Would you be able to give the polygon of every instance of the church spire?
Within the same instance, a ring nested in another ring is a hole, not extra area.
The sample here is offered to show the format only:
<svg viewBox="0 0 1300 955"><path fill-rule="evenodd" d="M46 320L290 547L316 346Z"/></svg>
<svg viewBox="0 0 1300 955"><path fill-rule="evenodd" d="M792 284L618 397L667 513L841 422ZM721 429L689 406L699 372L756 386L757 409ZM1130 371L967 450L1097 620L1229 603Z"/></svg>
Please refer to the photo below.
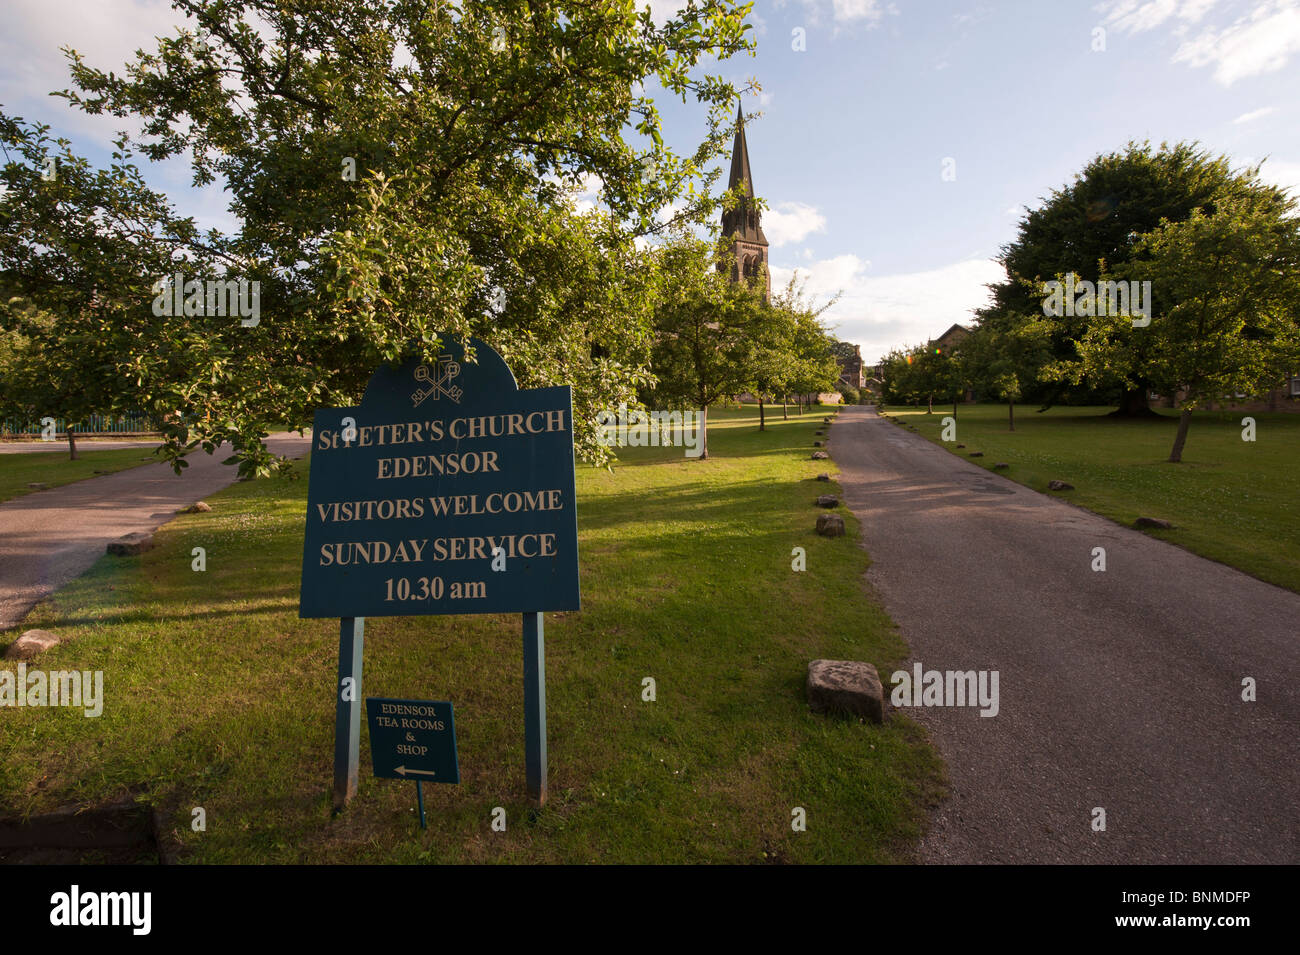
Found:
<svg viewBox="0 0 1300 955"><path fill-rule="evenodd" d="M740 187L741 199L732 211L723 215L723 234L729 237L735 237L766 246L767 241L761 229L760 218L751 201L755 195L747 146L743 108L738 106L737 122L738 128L734 139L728 190Z"/></svg>
<svg viewBox="0 0 1300 955"><path fill-rule="evenodd" d="M737 132L734 140L731 169L729 183L729 188L733 187L739 183L744 183L747 195L753 195L752 182L744 126L743 107L738 104L737 123Z"/></svg>
<svg viewBox="0 0 1300 955"><path fill-rule="evenodd" d="M736 205L722 214L722 235L730 241L735 260L732 272L733 281L761 279L766 294L770 296L770 276L768 272L768 242L761 228L760 215L754 203L754 192L747 146L743 110L738 105L737 128L733 148L728 190L734 190L740 195Z"/></svg>

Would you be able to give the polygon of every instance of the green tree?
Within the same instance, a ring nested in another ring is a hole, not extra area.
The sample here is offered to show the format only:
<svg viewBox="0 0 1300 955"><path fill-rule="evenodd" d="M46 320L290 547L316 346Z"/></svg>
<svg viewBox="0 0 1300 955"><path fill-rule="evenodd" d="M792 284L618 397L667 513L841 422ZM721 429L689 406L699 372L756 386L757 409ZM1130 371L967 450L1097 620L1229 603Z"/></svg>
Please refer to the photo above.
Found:
<svg viewBox="0 0 1300 955"><path fill-rule="evenodd" d="M850 360L856 357L856 351L855 347L852 343L844 341L831 337L830 340L832 355L837 359L844 361Z"/></svg>
<svg viewBox="0 0 1300 955"><path fill-rule="evenodd" d="M803 410L802 396L835 389L839 375L839 366L830 348L830 340L818 318L819 312L802 311L796 313L795 363L788 381L789 390L800 397L800 414Z"/></svg>
<svg viewBox="0 0 1300 955"><path fill-rule="evenodd" d="M1161 393L1179 397L1180 423L1168 461L1180 463L1194 409L1206 402L1240 393L1253 394L1273 386L1300 361L1300 221L1278 219L1273 210L1255 201L1221 201L1210 215L1197 210L1186 220L1164 223L1139 239L1140 269L1158 291L1163 305L1149 327L1135 327L1125 317L1095 317L1078 345L1082 372L1089 375L1104 369L1126 381L1151 382ZM1137 266L1115 273L1118 278L1131 278ZM1146 340L1135 348L1133 340Z"/></svg>
<svg viewBox="0 0 1300 955"><path fill-rule="evenodd" d="M174 0L193 23L120 71L102 72L71 52L73 88L62 94L85 111L143 120L139 147L151 160L191 154L196 184L224 184L241 227L226 245L237 277L261 283L263 319L179 368L152 359L209 330L184 315L119 338L122 360L149 399L189 395L190 441L232 438L242 455L265 458L259 437L268 414L292 427L305 426L316 407L355 402L376 363L436 354L438 334L483 337L512 362L522 387L575 384L575 439L580 454L599 461L608 453L597 439L596 414L645 383L649 348L648 287L633 240L662 228L661 211L682 199L679 220L704 221L714 210L707 165L725 150L737 88L719 74L699 74L700 64L750 51L746 5L724 0L693 0L661 25L629 3L492 0L462 7L416 0L363 4L342 0ZM663 146L659 113L645 89L656 87L705 107L707 130L697 150L679 156ZM599 182L603 214L576 215L568 192L581 181ZM181 438L169 436L170 452L180 454Z"/></svg>
<svg viewBox="0 0 1300 955"><path fill-rule="evenodd" d="M797 327L793 313L786 309L762 303L760 299L753 311L754 321L746 338L749 348L745 361L750 390L757 399L760 413L759 430L765 431L765 403L787 392L791 377L796 371L795 336Z"/></svg>
<svg viewBox="0 0 1300 955"><path fill-rule="evenodd" d="M915 348L896 348L887 353L881 361L881 369L883 378L882 399L886 404L912 404L917 402L921 393L917 377L913 368Z"/></svg>
<svg viewBox="0 0 1300 955"><path fill-rule="evenodd" d="M935 397L946 398L953 396L956 385L953 374L953 363L948 355L932 343L913 350L911 367L914 378L914 387L918 393L924 396L927 404L927 414L933 414L933 404Z"/></svg>
<svg viewBox="0 0 1300 955"><path fill-rule="evenodd" d="M1050 362L1052 328L1048 323L1030 318L1017 320L1016 316L1000 315L986 318L962 344L961 377L980 391L1008 403L1009 432L1015 430L1014 408Z"/></svg>
<svg viewBox="0 0 1300 955"><path fill-rule="evenodd" d="M961 386L952 357L931 343L891 351L882 361L882 370L885 377L882 398L885 402L917 404L923 401L927 404L927 414L933 413L933 402L936 397L945 398L953 397Z"/></svg>
<svg viewBox="0 0 1300 955"><path fill-rule="evenodd" d="M839 376L839 366L836 360L840 344L828 333L820 317L839 300L838 294L819 304L806 292L806 279L802 279L796 271L785 287L772 298L772 307L788 312L792 319L792 331L789 361L783 380L783 405L790 392L800 397L800 413L802 413L802 395L830 390L835 387ZM849 354L853 355L853 348L849 345Z"/></svg>
<svg viewBox="0 0 1300 955"><path fill-rule="evenodd" d="M656 380L655 399L664 404L694 403L701 411L701 459L707 458L707 413L710 405L754 387L755 336L765 309L761 293L747 284L731 282L728 268L717 269L718 253L715 244L680 233L672 241L656 250L660 291L655 312L652 366Z"/></svg>
<svg viewBox="0 0 1300 955"><path fill-rule="evenodd" d="M1251 196L1281 212L1282 192L1258 181L1258 168L1234 172L1227 157L1214 157L1190 143L1164 144L1154 150L1149 143L1129 143L1124 150L1094 157L1069 185L1053 191L1040 208L1029 211L1020 223L1017 238L1003 248L999 260L1007 270L1007 280L992 286L993 302L983 314L1017 322L1042 321L1043 283L1073 272L1082 281L1097 282L1106 267L1114 270L1141 257L1138 240L1162 221L1182 222L1199 209L1211 214L1221 200ZM1033 369L1019 369L1016 376L1022 386L1048 402L1061 399L1068 382L1084 384L1065 367L1076 358L1073 342L1085 335L1087 316L1060 316L1048 326L1052 375L1041 379ZM1086 383L1121 392L1117 416L1151 415L1147 398L1152 382L1135 378L1125 382L1094 367L1094 378ZM1140 351L1133 364L1145 367L1151 337L1129 339L1131 345Z"/></svg>
<svg viewBox="0 0 1300 955"><path fill-rule="evenodd" d="M76 428L92 414L144 410L160 417L184 400L174 393L154 391L152 404L138 396L136 376L124 344L160 321L151 312L154 277L169 272L175 263L218 262L223 255L217 238L205 243L191 220L176 216L163 197L147 187L119 141L110 168L97 170L72 152L67 140L51 141L46 127L0 114L0 148L6 161L0 176L6 188L0 207L0 323L12 344L0 381L0 413L32 421L47 416L65 420L71 457L76 458ZM170 348L148 355L149 362L178 372L220 348L220 329L201 330L197 323Z"/></svg>

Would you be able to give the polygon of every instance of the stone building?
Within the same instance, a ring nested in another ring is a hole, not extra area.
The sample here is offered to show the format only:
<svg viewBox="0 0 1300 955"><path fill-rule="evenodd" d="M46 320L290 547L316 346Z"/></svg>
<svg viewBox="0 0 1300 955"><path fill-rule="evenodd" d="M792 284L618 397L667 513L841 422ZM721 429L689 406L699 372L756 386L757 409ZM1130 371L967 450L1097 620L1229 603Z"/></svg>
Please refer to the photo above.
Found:
<svg viewBox="0 0 1300 955"><path fill-rule="evenodd" d="M849 386L859 391L866 385L866 378L863 361L860 350L860 346L854 345L854 356L848 357L836 356L836 360L840 367L840 372L838 383L843 386Z"/></svg>
<svg viewBox="0 0 1300 955"><path fill-rule="evenodd" d="M1300 413L1300 373L1289 375L1275 387L1260 395L1247 395L1241 394L1206 403L1205 411L1277 412ZM1177 408L1179 402L1185 399L1185 391L1180 390L1174 398L1152 392L1148 394L1152 407Z"/></svg>
<svg viewBox="0 0 1300 955"><path fill-rule="evenodd" d="M970 335L971 329L959 324L954 324L937 338L928 343L931 348L940 348L945 355L955 348Z"/></svg>
<svg viewBox="0 0 1300 955"><path fill-rule="evenodd" d="M770 298L771 282L769 272L768 243L761 228L760 213L754 202L754 193L744 125L743 111L738 107L738 129L734 139L728 190L738 189L741 198L731 210L724 210L722 217L722 234L731 240L730 250L733 254L732 281L739 281L742 276L747 280L761 282L766 298Z"/></svg>

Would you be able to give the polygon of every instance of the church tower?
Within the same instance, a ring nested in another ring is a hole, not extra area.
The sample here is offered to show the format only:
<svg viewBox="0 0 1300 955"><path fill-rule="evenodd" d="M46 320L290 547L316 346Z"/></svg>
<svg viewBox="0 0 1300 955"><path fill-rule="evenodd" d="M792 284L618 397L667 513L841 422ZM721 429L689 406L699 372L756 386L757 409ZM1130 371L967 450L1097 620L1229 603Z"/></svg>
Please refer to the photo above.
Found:
<svg viewBox="0 0 1300 955"><path fill-rule="evenodd" d="M732 269L732 281L739 281L742 276L748 280L759 279L763 284L765 298L770 297L770 276L768 272L768 243L761 228L760 215L753 202L754 196L744 125L743 111L738 107L738 129L734 140L728 189L739 191L740 199L732 210L722 212L722 235L731 240L731 249L735 259Z"/></svg>

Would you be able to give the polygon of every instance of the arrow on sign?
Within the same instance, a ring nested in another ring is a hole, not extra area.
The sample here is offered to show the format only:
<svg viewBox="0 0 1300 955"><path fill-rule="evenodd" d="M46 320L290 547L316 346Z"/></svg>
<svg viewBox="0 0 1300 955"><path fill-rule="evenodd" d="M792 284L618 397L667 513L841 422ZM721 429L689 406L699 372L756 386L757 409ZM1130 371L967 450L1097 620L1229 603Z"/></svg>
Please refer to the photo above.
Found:
<svg viewBox="0 0 1300 955"><path fill-rule="evenodd" d="M413 769L409 769L403 766L397 766L394 771L404 776L410 774L435 776L436 772Z"/></svg>

